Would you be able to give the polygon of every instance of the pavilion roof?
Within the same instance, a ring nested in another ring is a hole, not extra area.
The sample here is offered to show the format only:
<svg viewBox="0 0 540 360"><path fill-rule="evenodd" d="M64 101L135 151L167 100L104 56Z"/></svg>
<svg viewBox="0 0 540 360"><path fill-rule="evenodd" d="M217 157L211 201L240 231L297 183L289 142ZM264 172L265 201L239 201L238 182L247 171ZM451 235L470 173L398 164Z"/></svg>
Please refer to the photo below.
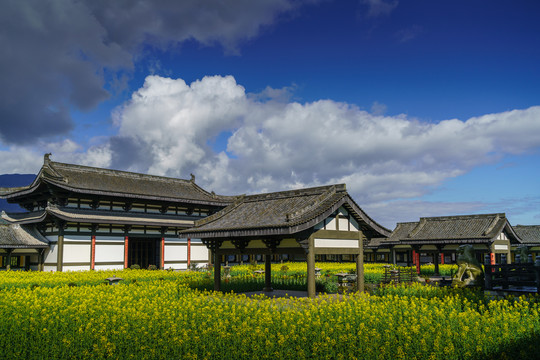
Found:
<svg viewBox="0 0 540 360"><path fill-rule="evenodd" d="M344 184L335 185L246 196L238 198L236 202L222 210L204 219L196 221L194 227L180 232L181 236L199 238L260 236L293 234L308 229L322 221L344 205L359 223L362 229L367 232L369 237L378 236L388 236L390 231L369 218L365 212L361 210L348 194Z"/></svg>
<svg viewBox="0 0 540 360"><path fill-rule="evenodd" d="M235 197L217 195L206 191L195 184L194 176L189 180L143 174L124 171L61 163L51 161L46 154L44 163L34 182L27 187L7 188L0 188L0 197L10 199L30 194L38 189L42 183L51 184L74 193L115 196L136 199L157 200L221 206L225 206L234 201Z"/></svg>

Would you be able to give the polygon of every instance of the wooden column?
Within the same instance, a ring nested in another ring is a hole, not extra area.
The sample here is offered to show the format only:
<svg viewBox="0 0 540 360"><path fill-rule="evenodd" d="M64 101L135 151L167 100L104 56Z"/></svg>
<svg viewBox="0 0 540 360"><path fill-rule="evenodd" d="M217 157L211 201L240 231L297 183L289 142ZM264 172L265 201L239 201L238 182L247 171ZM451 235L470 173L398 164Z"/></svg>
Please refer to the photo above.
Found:
<svg viewBox="0 0 540 360"><path fill-rule="evenodd" d="M95 270L95 254L96 240L96 236L94 235L92 235L91 240L91 270Z"/></svg>
<svg viewBox="0 0 540 360"><path fill-rule="evenodd" d="M413 247L412 254L413 265L415 265L417 274L420 274L420 258L419 254L418 249L417 247Z"/></svg>
<svg viewBox="0 0 540 360"><path fill-rule="evenodd" d="M38 249L38 271L44 271L44 255L45 249Z"/></svg>
<svg viewBox="0 0 540 360"><path fill-rule="evenodd" d="M125 236L124 243L124 268L128 268L128 259L129 255L128 251L129 243L129 237L127 236Z"/></svg>
<svg viewBox="0 0 540 360"><path fill-rule="evenodd" d="M189 271L191 264L191 240L189 237L187 240L187 267Z"/></svg>
<svg viewBox="0 0 540 360"><path fill-rule="evenodd" d="M439 266L439 255L440 257L438 250L434 255L435 274L436 275L440 275Z"/></svg>
<svg viewBox="0 0 540 360"><path fill-rule="evenodd" d="M308 297L314 298L316 294L315 277L315 259L314 242L314 238L312 234L308 240L308 253L306 254L307 260L307 285Z"/></svg>
<svg viewBox="0 0 540 360"><path fill-rule="evenodd" d="M6 249L7 254L6 259L6 271L9 271L11 268L11 263L12 253L13 249Z"/></svg>
<svg viewBox="0 0 540 360"><path fill-rule="evenodd" d="M217 248L213 251L214 265L214 290L217 291L221 291L221 263L220 254Z"/></svg>
<svg viewBox="0 0 540 360"><path fill-rule="evenodd" d="M165 246L165 238L163 237L161 238L160 255L160 268L163 269L164 269L164 264Z"/></svg>
<svg viewBox="0 0 540 360"><path fill-rule="evenodd" d="M266 253L265 258L265 285L264 292L272 292L273 290L271 284L271 255Z"/></svg>
<svg viewBox="0 0 540 360"><path fill-rule="evenodd" d="M63 271L63 267L64 239L63 231L62 230L62 235L58 235L58 239L57 246L58 247L57 252L57 271L61 272Z"/></svg>
<svg viewBox="0 0 540 360"><path fill-rule="evenodd" d="M440 254L441 260L441 265L444 265L445 264L444 253L442 253Z"/></svg>

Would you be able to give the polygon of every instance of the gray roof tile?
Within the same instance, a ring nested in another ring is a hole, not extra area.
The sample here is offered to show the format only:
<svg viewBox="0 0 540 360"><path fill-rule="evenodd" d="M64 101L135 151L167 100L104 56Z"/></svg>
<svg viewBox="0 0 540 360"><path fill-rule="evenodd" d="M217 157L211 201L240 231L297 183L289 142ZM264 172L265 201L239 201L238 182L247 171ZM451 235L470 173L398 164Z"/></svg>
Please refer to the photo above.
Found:
<svg viewBox="0 0 540 360"><path fill-rule="evenodd" d="M517 225L513 226L514 230L522 240L524 244L536 244L540 245L540 225Z"/></svg>
<svg viewBox="0 0 540 360"><path fill-rule="evenodd" d="M0 248L44 248L48 247L48 240L36 230L35 226L28 225L8 224L10 225L0 224Z"/></svg>

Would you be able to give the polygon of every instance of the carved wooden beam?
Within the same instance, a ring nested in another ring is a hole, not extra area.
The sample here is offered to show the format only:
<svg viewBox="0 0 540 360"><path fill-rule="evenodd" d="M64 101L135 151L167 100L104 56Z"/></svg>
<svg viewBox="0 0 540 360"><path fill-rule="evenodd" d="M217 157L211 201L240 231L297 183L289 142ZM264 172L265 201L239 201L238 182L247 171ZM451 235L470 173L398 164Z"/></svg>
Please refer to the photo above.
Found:
<svg viewBox="0 0 540 360"><path fill-rule="evenodd" d="M234 239L230 241L232 242L232 243L237 249L242 250L246 248L249 243L249 240L243 239Z"/></svg>

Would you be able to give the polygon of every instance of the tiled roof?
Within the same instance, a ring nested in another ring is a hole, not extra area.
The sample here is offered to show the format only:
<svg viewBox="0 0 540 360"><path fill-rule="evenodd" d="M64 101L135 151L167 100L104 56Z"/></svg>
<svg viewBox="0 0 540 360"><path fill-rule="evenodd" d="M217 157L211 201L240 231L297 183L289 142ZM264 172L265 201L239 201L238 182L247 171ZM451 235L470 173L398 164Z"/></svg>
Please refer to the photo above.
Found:
<svg viewBox="0 0 540 360"><path fill-rule="evenodd" d="M514 230L522 240L524 244L540 244L540 225L517 225L512 227Z"/></svg>
<svg viewBox="0 0 540 360"><path fill-rule="evenodd" d="M385 236L389 234L388 230L376 223L365 214L347 194L344 183L339 185L326 186L296 190L246 196L240 198L233 204L213 215L196 222L194 227L183 232L183 236L202 237L231 236L239 236L259 234L287 234L301 231L323 220L341 206L348 207L358 220L367 230L380 236Z"/></svg>
<svg viewBox="0 0 540 360"><path fill-rule="evenodd" d="M76 209L65 207L48 206L45 210L36 212L26 213L2 213L2 218L11 223L27 224L40 222L44 220L48 214L66 221L92 223L124 224L129 225L142 225L159 226L182 227L189 227L193 225L194 221L180 218L179 216L171 215L141 213L116 211Z"/></svg>
<svg viewBox="0 0 540 360"><path fill-rule="evenodd" d="M145 199L153 199L167 201L179 201L189 203L224 206L234 201L235 197L221 196L206 191L196 185L194 179L187 180L122 171L68 164L50 161L46 155L44 164L35 180L31 185L21 188L6 188L0 189L0 195L4 197L15 197L29 193L36 189L41 182L46 182L76 193L83 193Z"/></svg>
<svg viewBox="0 0 540 360"><path fill-rule="evenodd" d="M402 223L398 223L389 240L407 244L432 243L455 243L478 242L487 242L493 239L505 229L512 243L517 243L521 242L520 238L515 233L509 223L504 213L497 214L487 214L437 217L422 217L419 222Z"/></svg>
<svg viewBox="0 0 540 360"><path fill-rule="evenodd" d="M367 249L376 249L380 247L382 248L382 247L394 245L399 244L397 243L392 241L388 238L373 238L367 242L368 243L364 242L364 247Z"/></svg>
<svg viewBox="0 0 540 360"><path fill-rule="evenodd" d="M388 240L395 241L399 241L400 239L407 238L412 231L413 231L416 226L418 226L418 222L408 222L404 223L397 223L396 227L393 231Z"/></svg>
<svg viewBox="0 0 540 360"><path fill-rule="evenodd" d="M0 248L44 248L48 247L48 240L36 230L34 226L30 225L8 224L10 225L0 224Z"/></svg>

